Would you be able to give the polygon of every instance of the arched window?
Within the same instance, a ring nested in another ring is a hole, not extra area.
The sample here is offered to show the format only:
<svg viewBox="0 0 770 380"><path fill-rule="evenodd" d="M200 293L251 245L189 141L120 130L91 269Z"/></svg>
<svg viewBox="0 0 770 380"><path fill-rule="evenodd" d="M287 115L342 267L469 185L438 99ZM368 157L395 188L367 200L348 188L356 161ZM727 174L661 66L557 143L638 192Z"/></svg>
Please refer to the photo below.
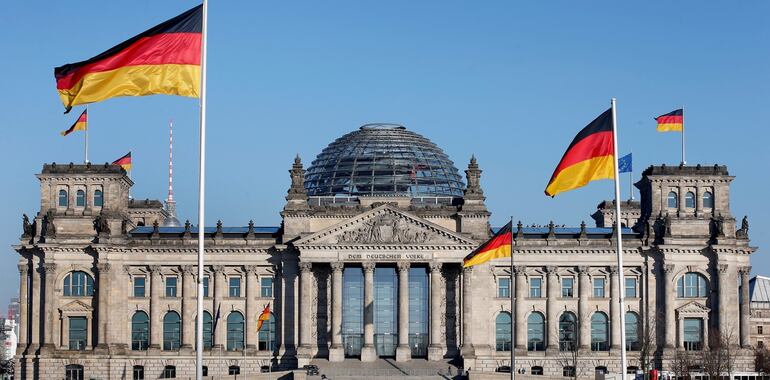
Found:
<svg viewBox="0 0 770 380"><path fill-rule="evenodd" d="M268 323L264 323L258 333L258 350L263 351L273 351L275 348L275 318L271 312Z"/></svg>
<svg viewBox="0 0 770 380"><path fill-rule="evenodd" d="M131 341L132 339L131 348L133 350L147 350L149 338L149 319L146 313L142 311L137 311L132 318L131 327Z"/></svg>
<svg viewBox="0 0 770 380"><path fill-rule="evenodd" d="M677 282L677 296L680 298L705 298L708 294L708 285L705 277L698 273L694 272L688 272L679 278Z"/></svg>
<svg viewBox="0 0 770 380"><path fill-rule="evenodd" d="M213 326L212 317L210 313L204 310L203 319L203 341L204 349L211 349L213 344Z"/></svg>
<svg viewBox="0 0 770 380"><path fill-rule="evenodd" d="M497 315L495 323L496 339L496 351L511 351L511 315L506 312L502 312Z"/></svg>
<svg viewBox="0 0 770 380"><path fill-rule="evenodd" d="M66 190L59 190L58 201L58 205L61 207L67 207L68 205L68 195Z"/></svg>
<svg viewBox="0 0 770 380"><path fill-rule="evenodd" d="M95 207L102 207L103 205L103 192L100 190L95 190L94 195L93 202Z"/></svg>
<svg viewBox="0 0 770 380"><path fill-rule="evenodd" d="M81 190L77 190L76 195L76 206L79 207L84 207L85 205L86 200L85 199L85 191Z"/></svg>
<svg viewBox="0 0 770 380"><path fill-rule="evenodd" d="M591 316L591 351L609 351L609 336L608 319L605 313L597 312Z"/></svg>
<svg viewBox="0 0 770 380"><path fill-rule="evenodd" d="M576 348L576 340L577 322L575 315L570 312L566 312L559 318L559 347L560 351L574 351Z"/></svg>
<svg viewBox="0 0 770 380"><path fill-rule="evenodd" d="M632 312L627 312L625 316L626 350L631 351L636 351L640 350L641 343L640 338L640 330L639 317L636 313Z"/></svg>
<svg viewBox="0 0 770 380"><path fill-rule="evenodd" d="M180 346L180 335L181 331L180 320L180 316L176 312L170 311L164 316L163 323L163 350L177 350Z"/></svg>
<svg viewBox="0 0 770 380"><path fill-rule="evenodd" d="M70 364L65 366L65 380L84 380L84 373L83 366L81 365Z"/></svg>
<svg viewBox="0 0 770 380"><path fill-rule="evenodd" d="M706 191L703 195L703 207L708 209L712 209L714 206L714 199L713 195L710 191Z"/></svg>
<svg viewBox="0 0 770 380"><path fill-rule="evenodd" d="M64 279L63 294L65 296L93 296L93 278L88 274L82 271L75 271L66 275Z"/></svg>
<svg viewBox="0 0 770 380"><path fill-rule="evenodd" d="M227 319L227 350L231 351L236 350L243 350L244 344L244 319L242 314L238 312L231 312Z"/></svg>
<svg viewBox="0 0 770 380"><path fill-rule="evenodd" d="M685 195L685 207L688 208L695 208L695 194L692 192L688 191Z"/></svg>
<svg viewBox="0 0 770 380"><path fill-rule="evenodd" d="M668 208L670 208L674 209L678 208L678 196L676 192L671 191L668 195Z"/></svg>
<svg viewBox="0 0 770 380"><path fill-rule="evenodd" d="M534 311L528 318L527 323L527 351L545 351L545 333L544 318L542 314Z"/></svg>

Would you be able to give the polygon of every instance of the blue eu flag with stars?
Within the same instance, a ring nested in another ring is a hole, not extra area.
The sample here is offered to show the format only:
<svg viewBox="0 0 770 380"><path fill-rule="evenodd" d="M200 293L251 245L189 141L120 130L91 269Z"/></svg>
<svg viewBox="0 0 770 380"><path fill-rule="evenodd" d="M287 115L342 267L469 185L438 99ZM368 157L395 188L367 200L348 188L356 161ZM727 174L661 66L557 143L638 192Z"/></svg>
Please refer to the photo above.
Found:
<svg viewBox="0 0 770 380"><path fill-rule="evenodd" d="M619 173L623 173L632 172L632 153L630 153L618 159L618 165Z"/></svg>

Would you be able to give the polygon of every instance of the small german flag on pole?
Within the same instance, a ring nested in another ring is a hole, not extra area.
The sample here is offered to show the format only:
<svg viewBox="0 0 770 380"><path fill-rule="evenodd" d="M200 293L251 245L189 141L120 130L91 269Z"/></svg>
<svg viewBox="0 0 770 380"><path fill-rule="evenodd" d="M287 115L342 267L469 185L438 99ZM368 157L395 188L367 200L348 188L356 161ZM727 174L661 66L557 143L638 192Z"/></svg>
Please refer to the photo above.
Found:
<svg viewBox="0 0 770 380"><path fill-rule="evenodd" d="M113 165L117 165L121 166L124 170L128 171L132 169L132 161L131 152L128 152L127 154L116 160L111 164Z"/></svg>
<svg viewBox="0 0 770 380"><path fill-rule="evenodd" d="M199 5L134 37L129 39L90 59L57 67L54 71L58 93L68 113L74 105L93 103L120 96L141 96L159 94L199 97L201 78L201 54L203 7Z"/></svg>
<svg viewBox="0 0 770 380"><path fill-rule="evenodd" d="M75 131L83 130L87 130L87 108L81 114L72 126L68 129L59 133L63 136L66 136Z"/></svg>
<svg viewBox="0 0 770 380"><path fill-rule="evenodd" d="M259 315L257 323L257 330L258 332L262 329L263 323L270 320L270 309L269 304L265 306L265 307L261 314Z"/></svg>
<svg viewBox="0 0 770 380"><path fill-rule="evenodd" d="M475 265L481 264L490 260L497 258L511 257L512 245L512 221L509 221L506 225L499 230L494 236L463 259L463 267L469 267Z"/></svg>
<svg viewBox="0 0 770 380"><path fill-rule="evenodd" d="M673 111L655 118L657 125L657 132L681 132L683 129L683 109L678 109Z"/></svg>
<svg viewBox="0 0 770 380"><path fill-rule="evenodd" d="M577 134L571 143L555 170L545 190L545 194L552 197L558 194L584 186L589 182L594 180L614 178L614 150L612 116L612 110L608 109Z"/></svg>

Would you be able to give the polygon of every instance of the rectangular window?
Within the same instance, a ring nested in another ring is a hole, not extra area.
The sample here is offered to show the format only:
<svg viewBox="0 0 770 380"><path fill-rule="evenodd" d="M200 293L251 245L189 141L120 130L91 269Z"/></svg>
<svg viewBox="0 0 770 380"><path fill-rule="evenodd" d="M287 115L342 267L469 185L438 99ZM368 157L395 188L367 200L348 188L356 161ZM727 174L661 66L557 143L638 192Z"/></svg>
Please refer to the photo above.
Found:
<svg viewBox="0 0 770 380"><path fill-rule="evenodd" d="M574 293L574 278L568 277L564 278L562 278L561 282L562 288L562 292L561 296L564 298L572 298Z"/></svg>
<svg viewBox="0 0 770 380"><path fill-rule="evenodd" d="M757 334L759 335L763 335L763 326L757 326Z"/></svg>
<svg viewBox="0 0 770 380"><path fill-rule="evenodd" d="M530 297L533 298L540 298L541 296L542 279L538 277L536 278L530 278Z"/></svg>
<svg viewBox="0 0 770 380"><path fill-rule="evenodd" d="M175 276L169 276L171 277L166 277L166 285L165 290L166 288L165 295L167 297L177 297L177 277Z"/></svg>
<svg viewBox="0 0 770 380"><path fill-rule="evenodd" d="M510 296L510 278L506 277L500 277L502 278L498 278L498 288L497 297L502 298L509 298Z"/></svg>
<svg viewBox="0 0 770 380"><path fill-rule="evenodd" d="M593 297L598 298L604 298L605 296L605 278L594 278L593 283Z"/></svg>
<svg viewBox="0 0 770 380"><path fill-rule="evenodd" d="M87 338L87 317L69 317L69 350L85 350L86 346Z"/></svg>
<svg viewBox="0 0 770 380"><path fill-rule="evenodd" d="M146 293L145 294L146 284L146 277L142 276L137 276L133 278L133 296L135 297L144 298Z"/></svg>
<svg viewBox="0 0 770 380"><path fill-rule="evenodd" d="M241 291L241 278L239 277L230 277L229 280L229 297L240 297Z"/></svg>
<svg viewBox="0 0 770 380"><path fill-rule="evenodd" d="M629 298L633 298L637 297L637 279L635 278L625 278L625 297Z"/></svg>
<svg viewBox="0 0 770 380"><path fill-rule="evenodd" d="M698 318L684 318L683 324L684 332L683 336L684 346L685 350L690 351L697 351L702 349L702 345L703 329L702 320Z"/></svg>
<svg viewBox="0 0 770 380"><path fill-rule="evenodd" d="M203 280L203 296L205 297L209 297L209 277L204 277Z"/></svg>
<svg viewBox="0 0 770 380"><path fill-rule="evenodd" d="M266 298L273 297L273 278L271 277L263 277L260 279L261 289L260 296Z"/></svg>
<svg viewBox="0 0 770 380"><path fill-rule="evenodd" d="M145 379L144 372L144 367L142 366L133 366L133 380L143 380Z"/></svg>

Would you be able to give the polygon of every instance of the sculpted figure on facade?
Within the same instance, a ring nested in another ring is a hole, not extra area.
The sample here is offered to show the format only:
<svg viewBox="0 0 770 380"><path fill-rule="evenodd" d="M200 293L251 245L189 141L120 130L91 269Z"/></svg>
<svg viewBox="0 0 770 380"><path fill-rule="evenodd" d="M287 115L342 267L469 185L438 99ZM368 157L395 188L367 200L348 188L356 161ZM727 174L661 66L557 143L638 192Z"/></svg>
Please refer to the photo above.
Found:
<svg viewBox="0 0 770 380"><path fill-rule="evenodd" d="M419 229L415 226L411 225L403 218L394 215L384 214L364 222L362 226L355 230L345 231L337 240L338 243L362 243L366 244L383 243L391 244L406 243L428 243L431 237L427 231Z"/></svg>

